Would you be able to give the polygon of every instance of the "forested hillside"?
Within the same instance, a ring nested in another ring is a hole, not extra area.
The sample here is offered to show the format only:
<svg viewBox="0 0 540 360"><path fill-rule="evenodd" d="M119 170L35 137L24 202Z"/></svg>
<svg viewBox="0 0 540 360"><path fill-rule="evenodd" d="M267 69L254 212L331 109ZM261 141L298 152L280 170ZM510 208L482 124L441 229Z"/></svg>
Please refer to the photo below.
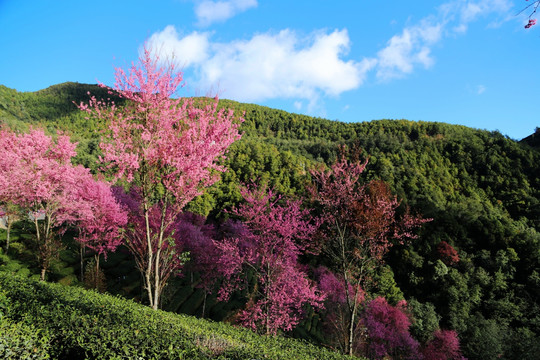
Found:
<svg viewBox="0 0 540 360"><path fill-rule="evenodd" d="M354 160L369 160L362 176L364 181L383 180L402 202L399 211L404 212L407 207L413 213L433 220L423 225L418 238L406 244L393 246L386 257L387 265L378 270L372 293L383 296L394 305L406 298L415 319L411 331L416 338L425 341L437 327L458 331L464 356L471 359L534 359L540 351L540 156L538 131L520 143L499 133L440 123L385 120L357 123L344 123L294 114L259 106L222 100L219 105L244 114L245 121L240 128L244 137L231 146L225 164L228 170L207 192L190 203L188 209L218 222L230 216L225 210L241 202L240 184L254 181L269 184L277 193L305 200L308 196L307 186L311 180L310 171L323 164L330 166L342 155ZM104 125L87 119L74 103L88 100L88 92L103 98L112 96L98 86L65 83L32 93L21 93L0 85L0 122L16 130L26 131L31 126L41 126L51 132L59 128L78 142L76 162L97 171L100 131ZM175 281L166 294L165 309L200 315L202 311L219 321L229 317L237 299L225 305L195 287L193 273ZM140 287L128 256L120 251L103 265L109 291L141 299ZM293 334L324 343L323 328L316 316L311 316ZM68 283L76 281L76 275L64 269L77 266L77 259L65 253L52 278ZM18 266L4 255L0 260L0 266L22 269L29 253L21 248ZM24 225L16 230L21 243L25 236ZM318 259L314 256L306 261L317 265ZM192 286L190 291L178 290L181 286ZM9 255L17 259L16 246Z"/></svg>

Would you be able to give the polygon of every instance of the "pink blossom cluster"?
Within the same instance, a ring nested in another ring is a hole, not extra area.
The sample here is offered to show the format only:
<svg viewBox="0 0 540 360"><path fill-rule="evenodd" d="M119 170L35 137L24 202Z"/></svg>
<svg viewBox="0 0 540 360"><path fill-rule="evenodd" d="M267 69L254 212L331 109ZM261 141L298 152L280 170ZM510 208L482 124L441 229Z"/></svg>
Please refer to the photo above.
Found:
<svg viewBox="0 0 540 360"><path fill-rule="evenodd" d="M91 216L84 217L79 223L80 234L76 239L83 245L91 249L97 254L102 254L106 256L108 252L115 251L118 246L121 245L124 240L120 230L127 225L127 213L114 196L109 185L102 181L97 181L90 177L85 177L79 184L79 196L89 204Z"/></svg>
<svg viewBox="0 0 540 360"><path fill-rule="evenodd" d="M278 330L289 331L300 322L304 315L305 307L308 304L315 308L321 308L324 300L324 295L320 293L315 285L308 277L305 271L299 263L299 257L311 248L310 240L317 229L319 223L310 217L308 210L302 209L300 201L284 200L263 188L249 188L242 191L246 203L233 210L234 214L241 217L248 231L244 232L242 237L225 238L223 241L215 243L222 253L219 259L225 279L225 287L221 288L220 296L223 300L229 295L231 290L237 289L242 283L243 279L237 275L245 269L253 270L257 283L245 309L237 315L241 324L254 330L268 334L276 334Z"/></svg>
<svg viewBox="0 0 540 360"><path fill-rule="evenodd" d="M419 343L409 334L409 328L411 324L411 320L407 312L407 304L403 301L399 302L395 307L388 304L385 298L379 297L370 302L366 308L363 321L367 330L367 334L369 339L367 352L372 355L373 358L378 359L388 356L392 358L415 359L419 359Z"/></svg>
<svg viewBox="0 0 540 360"><path fill-rule="evenodd" d="M0 164L0 203L15 205L29 214L36 227L36 238L39 249L38 257L42 267L42 280L44 279L50 259L58 252L59 236L71 225L77 225L81 230L78 240L94 250L99 254L114 250L121 240L117 228L125 224L126 216L116 203L109 187L106 183L96 181L87 168L71 165L71 159L75 154L76 143L71 143L69 137L60 133L54 138L45 134L43 130L33 129L28 134L18 134L3 128L0 132L0 150L2 157Z"/></svg>
<svg viewBox="0 0 540 360"><path fill-rule="evenodd" d="M0 150L2 157L0 164L0 202L15 204L29 212L43 214L52 226L59 226L65 223L73 223L88 215L86 211L87 205L78 195L78 187L82 178L91 177L89 170L79 166L73 166L70 161L75 154L76 144L70 142L69 137L59 134L55 141L41 130L32 130L27 134L18 134L3 128L0 132Z"/></svg>
<svg viewBox="0 0 540 360"><path fill-rule="evenodd" d="M524 26L527 29L535 25L536 25L537 21L537 19L529 19L528 23Z"/></svg>
<svg viewBox="0 0 540 360"><path fill-rule="evenodd" d="M106 122L108 130L100 144L103 154L101 160L105 170L109 170L116 180L124 180L128 183L136 183L140 207L137 211L131 211L132 221L128 232L130 249L135 255L139 269L144 279L150 305L155 309L159 307L161 293L169 277L183 266L183 257L173 238L174 226L187 203L202 193L204 189L219 180L219 174L226 170L220 163L230 145L240 137L238 128L243 119L235 119L232 110L218 108L218 99L199 99L178 97L177 90L183 86L183 74L172 64L162 67L158 57L154 57L151 50L145 47L138 61L126 71L116 68L114 89L108 88L110 94L116 94L126 102L121 106L91 97L88 104L82 103L78 107L90 116Z"/></svg>

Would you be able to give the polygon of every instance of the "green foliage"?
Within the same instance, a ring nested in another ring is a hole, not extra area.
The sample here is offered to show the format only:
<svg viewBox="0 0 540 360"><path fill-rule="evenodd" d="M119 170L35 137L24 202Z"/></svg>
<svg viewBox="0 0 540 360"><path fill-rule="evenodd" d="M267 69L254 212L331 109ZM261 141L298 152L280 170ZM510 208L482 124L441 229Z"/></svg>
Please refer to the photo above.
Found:
<svg viewBox="0 0 540 360"><path fill-rule="evenodd" d="M27 359L50 359L49 353L51 344L47 333L36 328L31 325L27 325L23 323L14 323L6 318L0 318L0 358L12 360Z"/></svg>
<svg viewBox="0 0 540 360"><path fill-rule="evenodd" d="M9 317L12 313L12 304L10 299L4 290L0 290L0 358L13 360L24 359L49 359L50 343L50 338L47 332L37 328L30 324L23 322L14 322Z"/></svg>
<svg viewBox="0 0 540 360"><path fill-rule="evenodd" d="M224 164L229 170L222 179L188 206L189 210L215 218L227 218L226 210L240 202L239 182L266 182L281 194L305 197L310 167L335 162L341 145L348 145L347 157L369 159L364 180L381 179L387 182L407 207L434 220L425 225L418 239L404 246L395 246L387 259L393 273L379 273L379 293L396 298L413 298L432 309L419 306L415 313L430 324L414 330L417 337L426 337L436 317L443 329L457 329L467 358L489 358L497 352L503 359L534 358L531 346L540 343L540 304L534 300L540 298L540 154L538 150L539 130L519 143L498 133L440 123L385 120L349 124L285 112L255 105L223 100L219 104L246 115L241 129L244 133L243 139L233 145ZM96 160L99 155L99 131L104 125L89 122L73 103L88 99L87 90L104 99L111 96L96 86L70 83L65 83L34 93L22 93L0 86L0 122L19 130L27 130L29 125L40 125L51 131L61 129L73 135L79 142L77 161L97 172ZM115 254L103 267L109 281L108 289L135 298L140 290L138 277L133 276L133 262ZM14 229L13 246L8 257L0 257L0 268L29 275L33 266L24 247L24 229ZM201 300L189 282L178 281L166 307L172 309L190 309L200 315L201 309L194 306ZM441 241L445 241L458 251L460 260L457 264L445 265L436 250ZM53 279L68 281L70 274L61 269L75 266L64 259ZM223 305L207 311L221 319L232 311ZM321 335L321 328L305 321L310 333ZM481 345L483 337L492 345ZM317 258L310 262L317 266Z"/></svg>
<svg viewBox="0 0 540 360"><path fill-rule="evenodd" d="M471 321L465 334L467 341L463 346L464 352L474 359L494 359L502 357L503 353L503 342L504 328L495 321L490 319L486 320L480 315L476 315Z"/></svg>
<svg viewBox="0 0 540 360"><path fill-rule="evenodd" d="M327 350L296 340L279 337L260 337L246 329L238 329L226 324L196 319L192 317L153 310L130 301L108 295L104 295L74 287L66 287L61 285L29 280L0 272L0 285L9 300L9 323L31 323L40 334L48 334L40 337L44 344L51 343L50 354L52 358L127 359L137 358L154 359L250 359L259 358L282 359L340 359L348 358Z"/></svg>
<svg viewBox="0 0 540 360"><path fill-rule="evenodd" d="M401 290L397 285L394 278L394 274L392 270L389 266L385 266L380 268L374 276L375 291L374 297L380 296L386 298L390 304L397 304L397 302L404 299L404 296Z"/></svg>
<svg viewBox="0 0 540 360"><path fill-rule="evenodd" d="M432 338L433 334L439 327L440 316L436 312L434 305L430 303L421 303L413 298L408 303L414 320L410 329L412 335L422 343L426 343Z"/></svg>

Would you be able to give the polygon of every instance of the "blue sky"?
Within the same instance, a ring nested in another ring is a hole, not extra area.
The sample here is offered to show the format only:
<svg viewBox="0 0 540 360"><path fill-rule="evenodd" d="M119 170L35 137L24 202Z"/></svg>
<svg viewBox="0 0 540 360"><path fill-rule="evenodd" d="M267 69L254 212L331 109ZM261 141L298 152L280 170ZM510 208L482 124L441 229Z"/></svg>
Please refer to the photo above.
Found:
<svg viewBox="0 0 540 360"><path fill-rule="evenodd" d="M145 41L165 59L173 59L183 70L187 85L181 94L186 96L218 93L222 97L340 121L353 122L387 118L445 122L501 132L514 139L520 139L532 133L540 125L539 102L540 72L536 66L540 57L540 24L526 31L527 14L515 15L529 3L524 0L371 1L339 0L284 1L280 0L187 0L75 1L71 0L37 1L0 0L0 84L22 91L33 91L66 81L114 84L114 67L126 67L136 59Z"/></svg>

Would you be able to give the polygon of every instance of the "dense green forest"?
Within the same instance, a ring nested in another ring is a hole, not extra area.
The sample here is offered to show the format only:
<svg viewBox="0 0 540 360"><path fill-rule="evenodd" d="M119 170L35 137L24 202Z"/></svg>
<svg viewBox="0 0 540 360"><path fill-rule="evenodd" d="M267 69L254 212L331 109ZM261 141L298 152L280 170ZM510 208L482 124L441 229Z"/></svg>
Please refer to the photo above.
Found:
<svg viewBox="0 0 540 360"><path fill-rule="evenodd" d="M386 120L357 123L345 123L299 115L255 105L222 100L219 105L244 114L243 137L231 146L225 164L228 169L221 180L188 205L188 210L219 220L229 216L223 211L240 202L239 184L254 181L266 183L281 194L304 198L309 180L309 170L321 164L331 165L343 151L351 159L369 159L363 180L382 179L402 201L402 207L433 220L423 226L419 238L408 244L394 246L386 259L388 265L379 271L374 291L395 303L404 298L411 304L416 322L411 330L420 338L436 325L458 331L464 356L470 359L535 359L540 351L540 211L540 130L520 142L499 133L440 123ZM53 134L58 128L79 142L77 162L96 171L101 125L88 119L74 104L88 99L88 92L104 98L113 96L97 86L66 82L34 93L21 93L0 85L0 122L23 132L31 126L41 126ZM163 309L200 316L205 305L207 317L220 321L228 318L239 300L234 298L227 304L216 302L215 295L208 298L197 286L197 275L188 274L174 280L166 290ZM142 290L130 256L121 250L110 256L103 265L108 292L143 301ZM25 241L28 231L22 221L14 230L13 244L8 253L1 253L0 268L29 277L36 269ZM78 263L76 246L67 240L68 249L55 264L50 278L65 284L79 284ZM294 336L324 344L324 335L316 316L311 316L293 332ZM448 259L440 248L442 242L457 250L458 258Z"/></svg>

